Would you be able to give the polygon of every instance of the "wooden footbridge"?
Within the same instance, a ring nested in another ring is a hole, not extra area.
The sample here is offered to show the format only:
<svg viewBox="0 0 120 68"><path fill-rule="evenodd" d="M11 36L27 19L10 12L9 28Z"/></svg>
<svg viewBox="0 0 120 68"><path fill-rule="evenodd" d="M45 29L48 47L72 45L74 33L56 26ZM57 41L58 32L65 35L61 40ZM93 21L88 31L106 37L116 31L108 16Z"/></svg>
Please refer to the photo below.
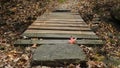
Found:
<svg viewBox="0 0 120 68"><path fill-rule="evenodd" d="M28 28L22 35L22 36L28 37L25 39L26 38L19 39L14 43L17 45L32 45L34 44L41 45L35 49L32 60L32 64L44 65L48 65L54 63L52 64L57 65L57 62L62 63L73 63L83 61L85 60L85 55L81 48L77 45L84 45L95 46L93 45L99 46L103 45L103 42L98 37L90 28L84 21L79 14L79 13L68 12L68 10L59 10L59 12L56 12L46 13L39 17L38 17L36 21L31 24ZM72 36L73 37L77 38L76 43L77 44L71 44L70 45L69 40ZM65 12L62 12L63 11Z"/></svg>
<svg viewBox="0 0 120 68"><path fill-rule="evenodd" d="M25 40L27 39L22 39L18 40L15 44L42 44L42 45L45 44L67 44L69 39L71 38L69 37L73 37L77 38L77 44L94 45L100 45L104 43L98 38L98 37L90 28L84 21L80 16L78 13L64 12L53 12L48 14L47 18L45 15L47 15L45 14L37 18L37 20L29 26L27 30L21 35L24 36L25 36L29 38L29 39ZM36 39L38 40L31 40L33 39L37 38Z"/></svg>

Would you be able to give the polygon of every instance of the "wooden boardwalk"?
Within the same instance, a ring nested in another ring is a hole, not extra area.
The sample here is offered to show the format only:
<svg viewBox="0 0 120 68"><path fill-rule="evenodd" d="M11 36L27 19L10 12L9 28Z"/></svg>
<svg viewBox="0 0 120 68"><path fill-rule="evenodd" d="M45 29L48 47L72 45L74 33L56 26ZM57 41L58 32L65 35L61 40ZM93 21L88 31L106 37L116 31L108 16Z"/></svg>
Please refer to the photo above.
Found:
<svg viewBox="0 0 120 68"><path fill-rule="evenodd" d="M68 41L70 37L74 37L77 38L77 43L75 44L79 44L94 45L99 45L103 44L102 40L99 39L96 35L89 27L80 16L78 13L66 12L53 12L51 13L47 13L37 18L37 20L29 26L27 30L22 34L22 36L26 36L30 38L30 39L20 39L14 43L17 44L59 44L57 43L61 44L66 43L64 44L68 43ZM37 40L32 40L32 38L37 38Z"/></svg>

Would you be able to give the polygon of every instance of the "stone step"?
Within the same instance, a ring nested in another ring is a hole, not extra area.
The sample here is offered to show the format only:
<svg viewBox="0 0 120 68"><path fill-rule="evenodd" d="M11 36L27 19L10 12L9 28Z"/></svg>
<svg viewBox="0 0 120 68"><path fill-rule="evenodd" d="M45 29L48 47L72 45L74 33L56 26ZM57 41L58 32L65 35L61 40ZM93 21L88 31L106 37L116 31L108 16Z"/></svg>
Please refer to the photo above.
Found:
<svg viewBox="0 0 120 68"><path fill-rule="evenodd" d="M51 65L60 66L58 65L63 66L60 64L64 64L67 63L65 64L69 63L67 64L73 63L79 63L81 61L85 61L86 60L86 56L82 49L77 45L67 44L56 44L52 45L42 45L38 47L38 48L34 50L32 61L32 65L41 65L42 63L43 67L45 65L46 66L50 66L48 65L53 66Z"/></svg>

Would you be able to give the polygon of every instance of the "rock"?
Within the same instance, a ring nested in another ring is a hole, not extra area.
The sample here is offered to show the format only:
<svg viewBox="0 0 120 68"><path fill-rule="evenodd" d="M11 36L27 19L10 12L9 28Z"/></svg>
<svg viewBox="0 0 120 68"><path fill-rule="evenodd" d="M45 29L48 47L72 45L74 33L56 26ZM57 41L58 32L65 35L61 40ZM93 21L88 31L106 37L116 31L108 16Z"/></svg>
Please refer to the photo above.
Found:
<svg viewBox="0 0 120 68"><path fill-rule="evenodd" d="M120 5L116 5L118 6L114 6L111 10L111 14L112 18L117 20L120 21Z"/></svg>
<svg viewBox="0 0 120 68"><path fill-rule="evenodd" d="M50 62L55 62L55 63L59 62L64 64L64 62L71 63L80 63L78 62L86 60L86 56L82 50L78 45L68 44L57 44L55 45L42 45L35 50L33 54L32 63L34 64L38 64L38 65L42 62L46 62L45 63L45 64ZM43 64L44 64L44 63L41 63Z"/></svg>

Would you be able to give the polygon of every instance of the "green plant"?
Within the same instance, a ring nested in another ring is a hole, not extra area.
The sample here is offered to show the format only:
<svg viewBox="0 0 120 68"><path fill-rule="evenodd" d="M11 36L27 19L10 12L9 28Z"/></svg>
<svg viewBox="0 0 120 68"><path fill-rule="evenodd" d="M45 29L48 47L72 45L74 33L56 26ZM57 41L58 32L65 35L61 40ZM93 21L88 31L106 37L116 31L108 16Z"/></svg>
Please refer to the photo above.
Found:
<svg viewBox="0 0 120 68"><path fill-rule="evenodd" d="M62 3L66 1L64 0L58 0L58 2Z"/></svg>

